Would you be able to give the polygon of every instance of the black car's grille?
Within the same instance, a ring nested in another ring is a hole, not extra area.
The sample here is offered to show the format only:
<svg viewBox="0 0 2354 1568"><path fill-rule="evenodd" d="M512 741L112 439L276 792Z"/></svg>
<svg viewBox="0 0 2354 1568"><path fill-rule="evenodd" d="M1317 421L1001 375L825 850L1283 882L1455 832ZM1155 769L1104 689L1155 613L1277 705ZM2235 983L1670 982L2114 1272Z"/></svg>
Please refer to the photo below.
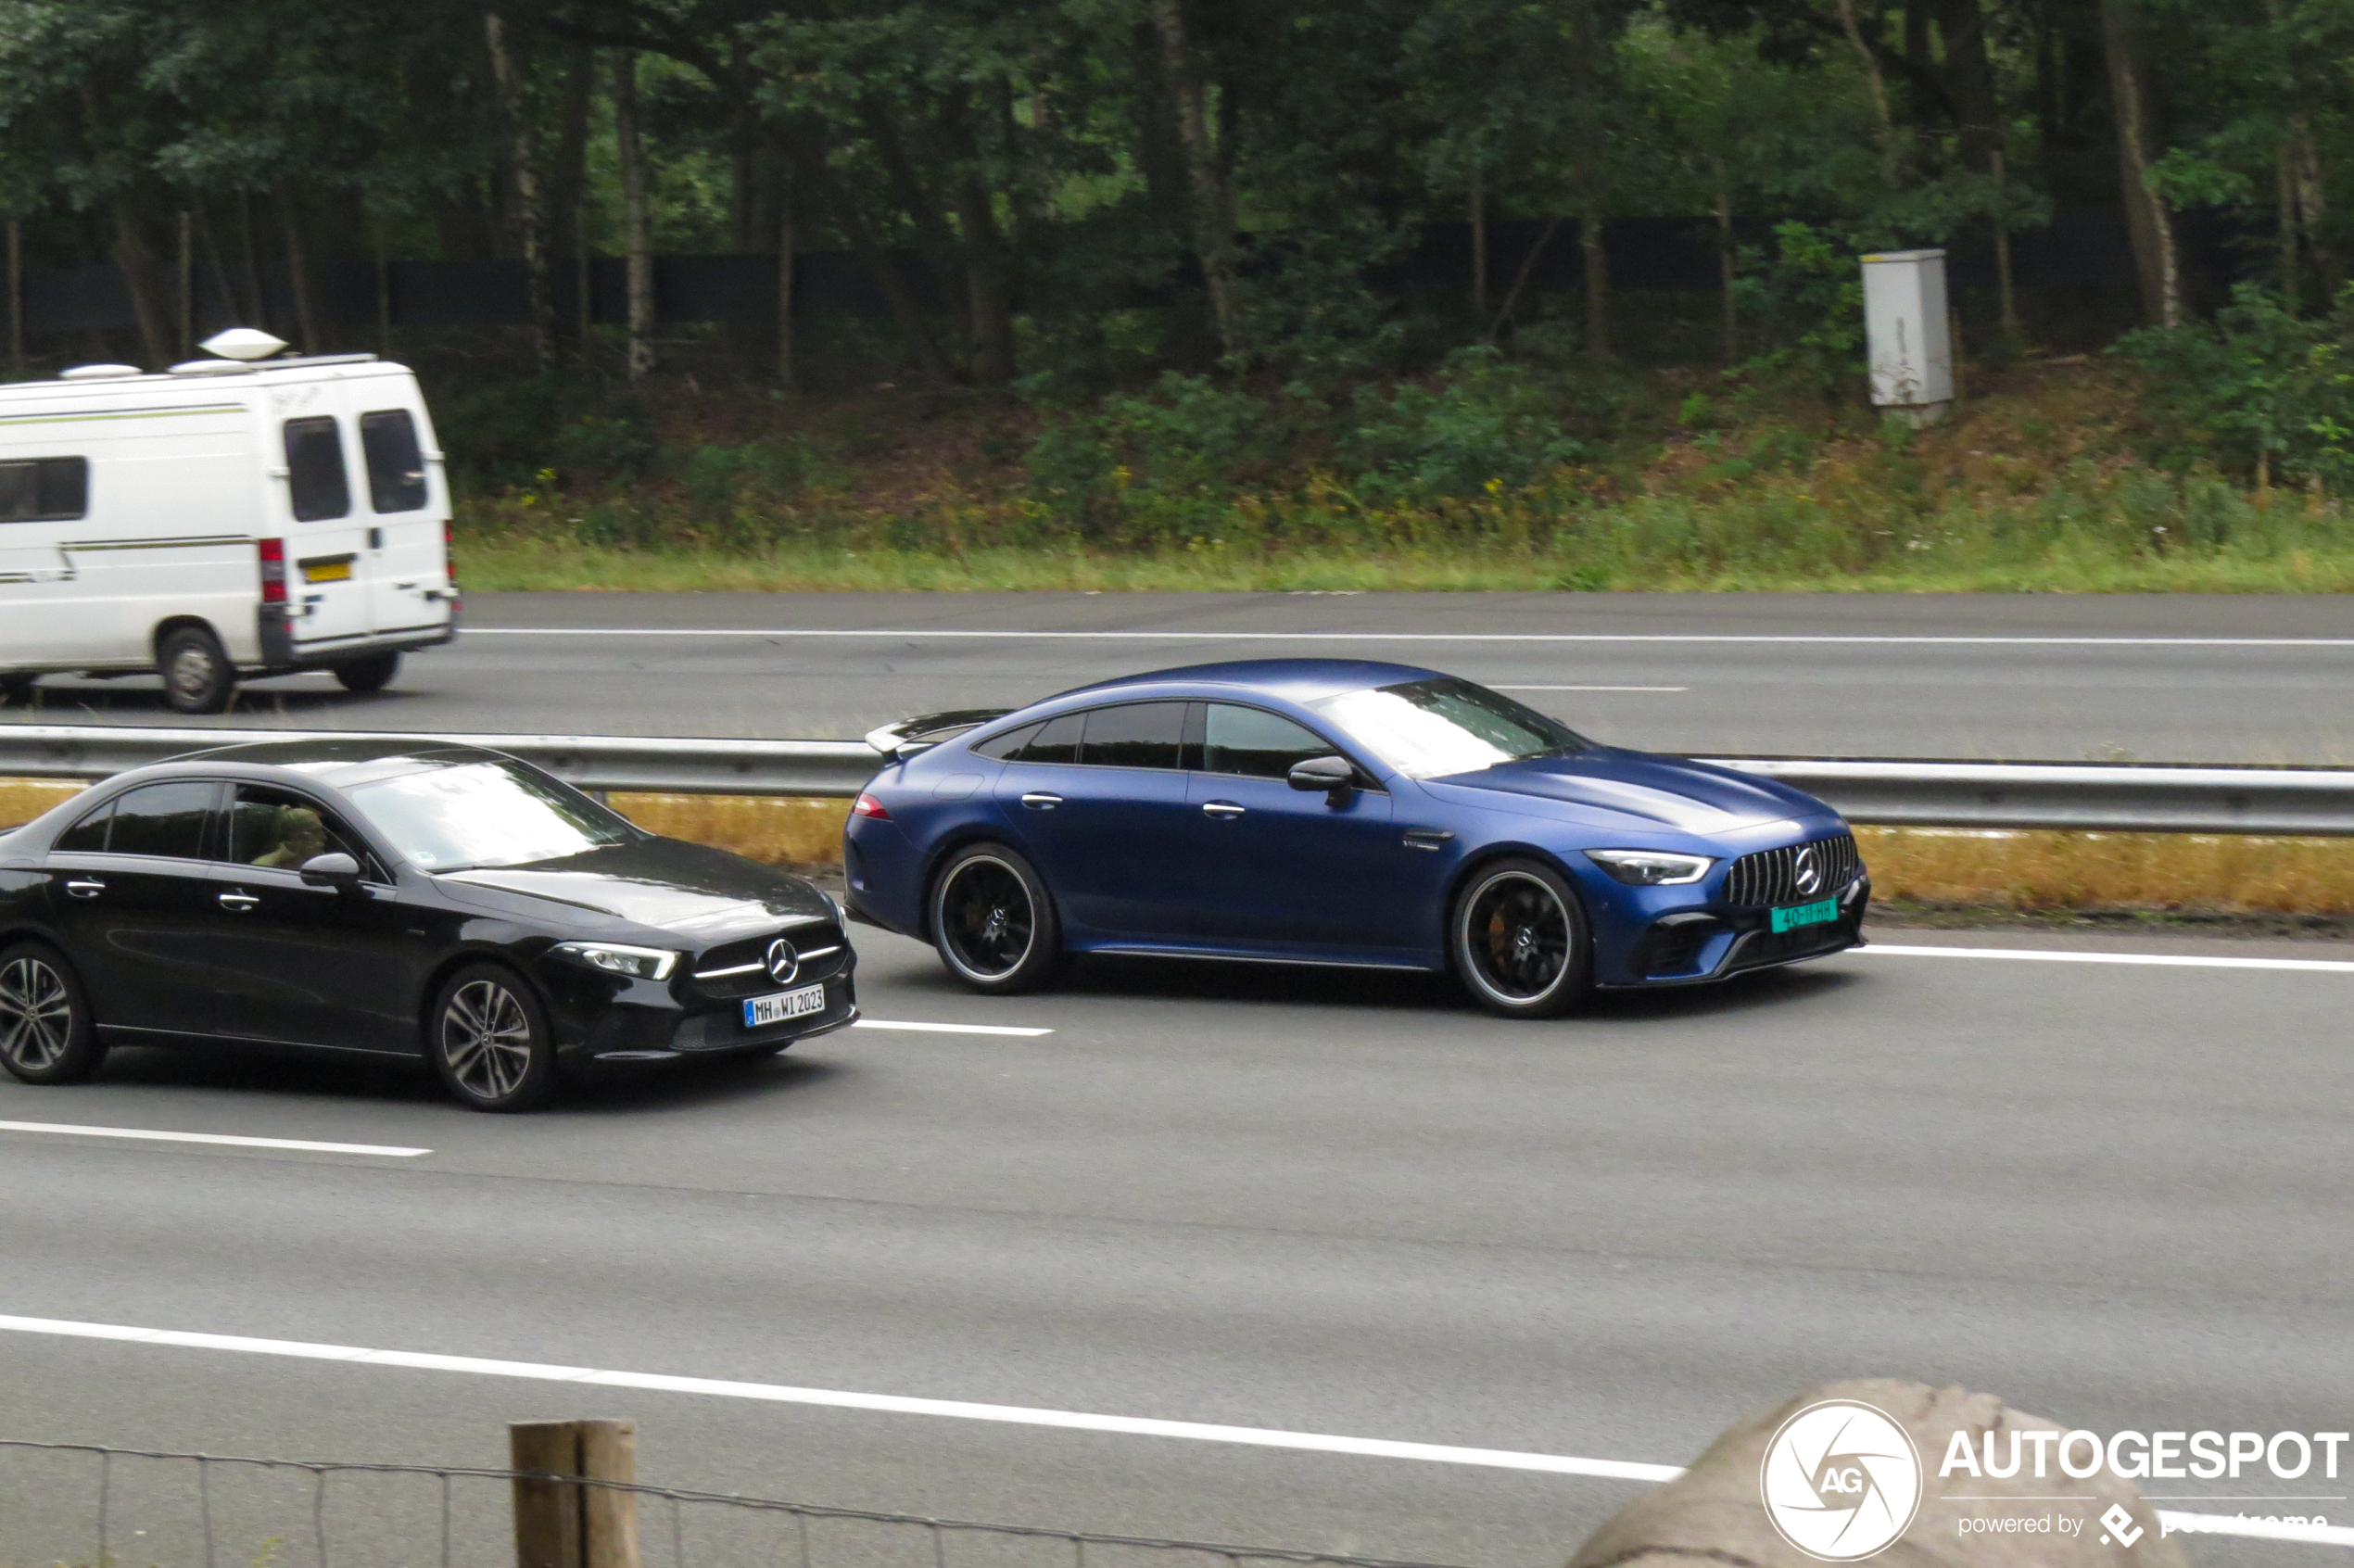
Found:
<svg viewBox="0 0 2354 1568"><path fill-rule="evenodd" d="M766 956L770 944L780 937L790 942L800 957L798 969L787 984L795 987L816 983L841 973L849 960L849 948L840 927L828 920L721 944L697 956L689 982L698 993L716 999L730 1000L778 991L780 985L766 967Z"/></svg>
<svg viewBox="0 0 2354 1568"><path fill-rule="evenodd" d="M1842 833L1803 844L1754 853L1736 859L1728 873L1722 896L1725 903L1746 906L1791 904L1830 896L1847 888L1860 869L1860 860L1853 835ZM1801 886L1801 855L1808 856L1816 877L1813 887Z"/></svg>

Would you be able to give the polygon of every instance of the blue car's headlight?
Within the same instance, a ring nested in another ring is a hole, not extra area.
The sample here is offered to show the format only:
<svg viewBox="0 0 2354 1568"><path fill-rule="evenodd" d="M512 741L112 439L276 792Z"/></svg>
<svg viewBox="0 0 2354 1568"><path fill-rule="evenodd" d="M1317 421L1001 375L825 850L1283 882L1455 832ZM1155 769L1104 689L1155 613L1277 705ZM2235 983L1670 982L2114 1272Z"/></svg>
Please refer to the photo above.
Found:
<svg viewBox="0 0 2354 1568"><path fill-rule="evenodd" d="M1586 850L1587 857L1617 880L1627 885L1647 886L1685 885L1699 882L1715 862L1712 857L1655 851L1626 849L1613 850Z"/></svg>
<svg viewBox="0 0 2354 1568"><path fill-rule="evenodd" d="M614 943L575 942L559 944L551 951L558 955L606 972L639 979L660 980L669 977L679 956L676 952Z"/></svg>

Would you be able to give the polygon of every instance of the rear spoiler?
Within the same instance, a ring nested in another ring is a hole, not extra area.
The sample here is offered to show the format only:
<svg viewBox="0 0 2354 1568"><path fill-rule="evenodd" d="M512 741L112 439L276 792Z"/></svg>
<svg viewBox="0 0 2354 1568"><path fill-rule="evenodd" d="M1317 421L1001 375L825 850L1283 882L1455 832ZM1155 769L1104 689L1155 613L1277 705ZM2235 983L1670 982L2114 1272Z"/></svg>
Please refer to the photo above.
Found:
<svg viewBox="0 0 2354 1568"><path fill-rule="evenodd" d="M909 718L871 730L864 738L865 743L884 756L898 759L910 756L956 735L1016 711L1012 709L973 709L949 711Z"/></svg>

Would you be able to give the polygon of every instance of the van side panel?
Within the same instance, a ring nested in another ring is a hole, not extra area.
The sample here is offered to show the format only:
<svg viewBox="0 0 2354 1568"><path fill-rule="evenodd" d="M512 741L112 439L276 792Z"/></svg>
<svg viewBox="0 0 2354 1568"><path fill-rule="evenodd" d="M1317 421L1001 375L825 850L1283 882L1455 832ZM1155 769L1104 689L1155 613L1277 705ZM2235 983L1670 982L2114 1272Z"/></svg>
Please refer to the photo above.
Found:
<svg viewBox="0 0 2354 1568"><path fill-rule="evenodd" d="M259 587L254 525L263 505L255 416L241 401L225 400L153 416L119 419L106 461L94 465L91 523L70 550L77 566L109 604L113 663L152 664L156 629L170 619L200 618L215 628L233 660L243 664L259 659L254 611Z"/></svg>

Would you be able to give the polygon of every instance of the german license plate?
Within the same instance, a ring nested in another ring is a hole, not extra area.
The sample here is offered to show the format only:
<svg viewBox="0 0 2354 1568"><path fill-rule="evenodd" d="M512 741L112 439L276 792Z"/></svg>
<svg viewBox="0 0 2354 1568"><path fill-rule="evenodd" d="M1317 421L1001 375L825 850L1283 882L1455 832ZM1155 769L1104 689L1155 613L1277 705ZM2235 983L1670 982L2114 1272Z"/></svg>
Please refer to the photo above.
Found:
<svg viewBox="0 0 2354 1568"><path fill-rule="evenodd" d="M348 559L302 563L302 569L305 581L311 584L349 581L353 575L353 563Z"/></svg>
<svg viewBox="0 0 2354 1568"><path fill-rule="evenodd" d="M746 999L742 1004L744 1027L757 1029L824 1011L827 1005L824 986L820 984L784 993Z"/></svg>
<svg viewBox="0 0 2354 1568"><path fill-rule="evenodd" d="M1829 922L1838 918L1839 905L1837 899L1828 899L1806 904L1774 908L1770 912L1771 931L1778 933L1808 926Z"/></svg>

